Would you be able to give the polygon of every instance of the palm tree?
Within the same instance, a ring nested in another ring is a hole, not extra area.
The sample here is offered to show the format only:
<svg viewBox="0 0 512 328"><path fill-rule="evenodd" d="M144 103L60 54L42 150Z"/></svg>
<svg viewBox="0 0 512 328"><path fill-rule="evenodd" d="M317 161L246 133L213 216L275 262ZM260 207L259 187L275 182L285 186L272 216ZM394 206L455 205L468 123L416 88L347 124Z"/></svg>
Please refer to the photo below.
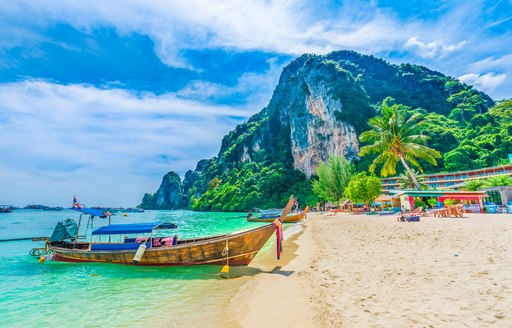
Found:
<svg viewBox="0 0 512 328"><path fill-rule="evenodd" d="M481 179L478 179L474 180L470 180L465 182L464 185L464 189L467 191L476 191L481 188L482 188L485 183L485 181Z"/></svg>
<svg viewBox="0 0 512 328"><path fill-rule="evenodd" d="M507 175L498 175L487 178L484 182L482 187L488 187L507 186L512 186L512 177L511 177Z"/></svg>
<svg viewBox="0 0 512 328"><path fill-rule="evenodd" d="M415 184L414 181L407 171L398 176L398 178L399 188L402 189L415 188ZM423 174L421 174L413 169L410 171L412 171L416 178L416 180L422 189L423 189L428 186L424 183L425 177Z"/></svg>
<svg viewBox="0 0 512 328"><path fill-rule="evenodd" d="M388 96L382 103L382 115L371 118L369 121L370 130L362 133L359 138L361 142L370 142L372 144L361 147L360 156L364 156L373 153L379 153L369 168L373 173L378 164L382 164L381 176L385 177L396 173L396 167L399 159L412 179L417 190L422 190L416 178L416 177L407 163L408 162L417 167L422 173L422 168L418 162L419 158L437 166L436 158L442 157L439 152L424 145L429 138L428 136L422 134L418 134L418 131L425 121L421 121L422 115L418 113L409 116L407 112L407 107L402 105L396 104L390 105L387 103L394 100Z"/></svg>
<svg viewBox="0 0 512 328"><path fill-rule="evenodd" d="M318 167L316 172L319 178L319 179L312 182L313 191L320 199L331 202L338 205L342 198L345 189L355 172L355 166L344 158L330 155L327 163L321 163Z"/></svg>

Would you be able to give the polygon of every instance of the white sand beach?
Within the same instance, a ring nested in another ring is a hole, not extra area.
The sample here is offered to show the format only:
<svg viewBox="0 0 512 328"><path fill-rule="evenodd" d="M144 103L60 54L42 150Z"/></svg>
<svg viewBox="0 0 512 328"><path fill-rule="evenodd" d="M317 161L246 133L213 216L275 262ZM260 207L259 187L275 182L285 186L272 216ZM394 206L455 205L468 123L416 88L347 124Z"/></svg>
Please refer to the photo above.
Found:
<svg viewBox="0 0 512 328"><path fill-rule="evenodd" d="M340 213L336 215L313 213L308 216L304 231L298 238L285 241L285 256L280 264L276 259L273 251L253 263L269 273L261 273L244 285L232 301L239 305L238 322L243 327L480 327L512 327L512 214L489 215L466 214L464 218L421 218L421 222L397 222L395 216L359 216ZM285 264L281 268L270 272L275 266Z"/></svg>

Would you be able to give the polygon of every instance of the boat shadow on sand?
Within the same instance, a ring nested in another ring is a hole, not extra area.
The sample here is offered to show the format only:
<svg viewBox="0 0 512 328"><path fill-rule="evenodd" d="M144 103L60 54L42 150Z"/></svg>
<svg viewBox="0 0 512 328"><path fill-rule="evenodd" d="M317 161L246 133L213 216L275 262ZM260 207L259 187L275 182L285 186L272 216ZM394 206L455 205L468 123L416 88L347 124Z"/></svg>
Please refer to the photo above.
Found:
<svg viewBox="0 0 512 328"><path fill-rule="evenodd" d="M220 272L222 267L209 265L164 267L160 266L134 266L104 263L71 263L48 261L43 264L26 263L33 267L31 271L33 276L44 273L60 275L64 274L76 276L84 276L115 279L156 279L179 280L193 280L198 279L203 280L218 279L222 279ZM279 274L287 277L293 274L295 271L283 271L281 266L277 266L270 270L264 270L258 267L244 266L230 266L229 278L248 277L252 277L262 273L271 274ZM40 270L33 270L35 266Z"/></svg>
<svg viewBox="0 0 512 328"><path fill-rule="evenodd" d="M256 276L256 275L265 273L266 274L276 274L288 277L295 273L295 271L284 271L281 266L277 266L270 270L264 270L260 268L247 266L248 267L231 267L231 271L230 273L231 275L236 277L251 276Z"/></svg>

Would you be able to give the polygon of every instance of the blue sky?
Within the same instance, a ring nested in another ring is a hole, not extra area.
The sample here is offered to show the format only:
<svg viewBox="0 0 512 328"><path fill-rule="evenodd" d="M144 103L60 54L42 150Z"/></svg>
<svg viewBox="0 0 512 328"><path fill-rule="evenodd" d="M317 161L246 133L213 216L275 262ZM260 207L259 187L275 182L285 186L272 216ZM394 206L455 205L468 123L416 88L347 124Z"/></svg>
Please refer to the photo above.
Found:
<svg viewBox="0 0 512 328"><path fill-rule="evenodd" d="M164 174L171 169L183 174L187 169L193 169L198 159L214 157L225 133L264 107L269 101L282 69L290 60L304 53L324 54L337 49L350 49L384 58L393 63L409 62L423 65L457 78L487 93L495 99L512 98L512 1L292 1L243 1L229 2L197 1L27 1L0 2L0 203L22 206L31 203L70 206L73 193L88 206L133 206L139 203L144 192L156 190Z"/></svg>

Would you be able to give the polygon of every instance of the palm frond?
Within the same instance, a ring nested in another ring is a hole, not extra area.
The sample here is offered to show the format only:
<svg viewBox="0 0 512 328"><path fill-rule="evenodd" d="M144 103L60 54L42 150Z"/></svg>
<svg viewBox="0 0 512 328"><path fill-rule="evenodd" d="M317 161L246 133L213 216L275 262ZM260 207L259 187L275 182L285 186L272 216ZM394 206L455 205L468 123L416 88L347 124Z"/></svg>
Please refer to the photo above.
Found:
<svg viewBox="0 0 512 328"><path fill-rule="evenodd" d="M425 146L430 137L421 133L421 129L426 122L422 120L423 116L419 113L415 113L410 116L407 111L408 107L401 105L391 103L395 100L391 98L387 98L382 102L381 109L381 115L371 118L368 123L371 130L362 133L358 139L362 142L367 142L371 144L360 147L360 156L363 156L374 153L380 154L374 160L370 166L371 172L375 171L377 165L382 165L380 173L384 176L396 173L396 166L401 157L402 157L420 170L422 170L418 160L425 160L433 165L437 165L436 158L440 158L440 152Z"/></svg>

